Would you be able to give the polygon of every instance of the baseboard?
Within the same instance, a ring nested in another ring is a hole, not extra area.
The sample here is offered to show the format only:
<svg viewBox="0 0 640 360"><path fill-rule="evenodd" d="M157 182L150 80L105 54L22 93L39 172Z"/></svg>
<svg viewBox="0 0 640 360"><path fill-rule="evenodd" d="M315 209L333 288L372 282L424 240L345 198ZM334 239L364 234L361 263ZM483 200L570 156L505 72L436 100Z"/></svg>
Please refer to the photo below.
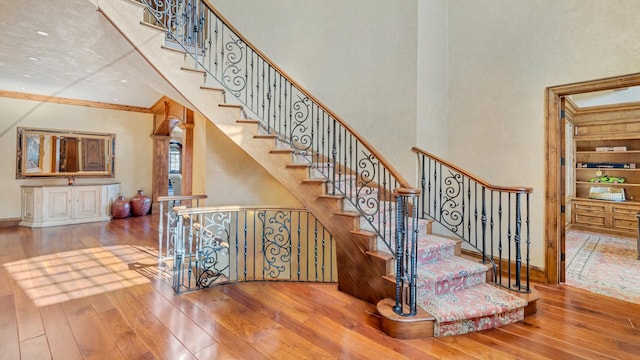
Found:
<svg viewBox="0 0 640 360"><path fill-rule="evenodd" d="M21 220L20 218L8 218L4 219L0 219L0 228L18 226Z"/></svg>

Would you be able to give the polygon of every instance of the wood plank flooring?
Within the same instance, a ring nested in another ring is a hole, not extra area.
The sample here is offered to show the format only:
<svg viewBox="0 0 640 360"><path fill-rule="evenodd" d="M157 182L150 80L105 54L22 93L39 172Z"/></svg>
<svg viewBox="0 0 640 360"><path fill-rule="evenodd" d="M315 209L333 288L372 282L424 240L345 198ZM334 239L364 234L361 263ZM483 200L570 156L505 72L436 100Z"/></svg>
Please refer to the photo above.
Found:
<svg viewBox="0 0 640 360"><path fill-rule="evenodd" d="M114 270L116 275L92 273L98 271L81 261L61 264L62 257L99 247L112 248L126 246L157 248L155 218L148 216L107 222L36 229L18 227L0 228L0 359L311 359L640 359L640 306L565 286L535 285L541 295L537 314L527 317L525 321L500 328L461 336L407 340L392 339L381 332L374 306L340 292L335 284L277 283L247 283L213 288L208 290L175 296L168 282L149 268L142 284L116 288L110 281L99 283L109 276L129 277L127 269ZM78 293L79 280L41 281L47 276L63 277L85 271L93 286ZM100 255L103 267L123 267ZM62 272L51 274L52 268L65 266Z"/></svg>

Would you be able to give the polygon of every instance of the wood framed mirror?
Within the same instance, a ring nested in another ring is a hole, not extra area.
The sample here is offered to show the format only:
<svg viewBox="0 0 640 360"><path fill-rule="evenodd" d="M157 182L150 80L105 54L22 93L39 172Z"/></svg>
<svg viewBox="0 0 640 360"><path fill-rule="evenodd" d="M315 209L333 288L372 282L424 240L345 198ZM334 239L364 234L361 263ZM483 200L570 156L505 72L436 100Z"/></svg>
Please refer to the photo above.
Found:
<svg viewBox="0 0 640 360"><path fill-rule="evenodd" d="M69 130L41 129L17 127L16 178L49 177L114 177L115 161L115 134L84 132L80 132Z"/></svg>

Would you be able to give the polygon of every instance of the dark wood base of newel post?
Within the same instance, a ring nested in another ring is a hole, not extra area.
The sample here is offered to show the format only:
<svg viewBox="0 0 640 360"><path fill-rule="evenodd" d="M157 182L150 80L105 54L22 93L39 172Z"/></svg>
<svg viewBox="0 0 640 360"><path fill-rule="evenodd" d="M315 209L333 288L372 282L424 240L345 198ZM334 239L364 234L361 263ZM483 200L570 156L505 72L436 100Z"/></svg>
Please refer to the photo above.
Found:
<svg viewBox="0 0 640 360"><path fill-rule="evenodd" d="M418 307L417 311L417 315L409 317L399 315L394 312L395 300L389 298L385 298L377 303L376 309L380 315L380 319L381 329L388 335L394 338L405 339L426 338L433 337L434 331L434 326L435 318L430 314Z"/></svg>

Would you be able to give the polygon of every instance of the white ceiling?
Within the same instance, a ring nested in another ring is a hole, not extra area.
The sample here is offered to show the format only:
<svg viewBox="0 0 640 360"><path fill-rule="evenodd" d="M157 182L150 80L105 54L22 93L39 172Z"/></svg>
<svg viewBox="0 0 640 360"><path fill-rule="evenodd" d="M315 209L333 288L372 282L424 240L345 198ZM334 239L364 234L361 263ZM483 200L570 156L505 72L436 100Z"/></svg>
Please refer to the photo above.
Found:
<svg viewBox="0 0 640 360"><path fill-rule="evenodd" d="M580 108L587 107L618 104L634 102L640 101L640 87L629 87L619 89L599 91L579 94L569 96L573 103Z"/></svg>
<svg viewBox="0 0 640 360"><path fill-rule="evenodd" d="M0 13L2 17L0 26L0 90L4 90L132 106L149 107L164 95L181 102L181 96L157 74L95 7L90 0L0 0ZM39 35L36 31L45 31L49 36Z"/></svg>

